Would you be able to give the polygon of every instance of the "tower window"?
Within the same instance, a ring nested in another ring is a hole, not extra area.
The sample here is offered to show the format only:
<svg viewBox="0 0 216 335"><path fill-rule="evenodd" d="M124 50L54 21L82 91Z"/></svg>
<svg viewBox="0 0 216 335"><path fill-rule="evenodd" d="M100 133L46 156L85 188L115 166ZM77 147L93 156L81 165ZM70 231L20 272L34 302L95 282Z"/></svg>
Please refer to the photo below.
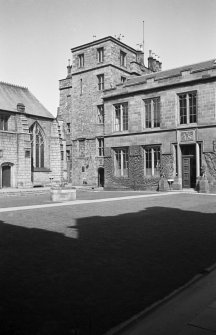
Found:
<svg viewBox="0 0 216 335"><path fill-rule="evenodd" d="M79 56L78 54L78 67L80 68L84 67L84 54L80 54Z"/></svg>
<svg viewBox="0 0 216 335"><path fill-rule="evenodd" d="M126 53L122 51L120 51L120 65L126 67Z"/></svg>
<svg viewBox="0 0 216 335"><path fill-rule="evenodd" d="M104 124L104 105L98 105L97 108L97 120L99 124Z"/></svg>
<svg viewBox="0 0 216 335"><path fill-rule="evenodd" d="M104 62L104 48L102 47L100 48L98 48L97 51L97 61L100 63Z"/></svg>
<svg viewBox="0 0 216 335"><path fill-rule="evenodd" d="M98 90L101 91L99 90L104 90L104 74L101 74L97 76L98 80Z"/></svg>

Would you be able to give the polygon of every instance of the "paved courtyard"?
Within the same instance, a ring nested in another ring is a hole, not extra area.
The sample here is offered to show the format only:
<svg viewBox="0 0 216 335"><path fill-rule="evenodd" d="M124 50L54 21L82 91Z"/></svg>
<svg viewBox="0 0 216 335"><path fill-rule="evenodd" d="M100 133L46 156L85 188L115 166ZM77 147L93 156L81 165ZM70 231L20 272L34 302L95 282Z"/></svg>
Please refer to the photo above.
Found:
<svg viewBox="0 0 216 335"><path fill-rule="evenodd" d="M71 204L51 206L48 194L17 197L0 197L0 207L8 210L0 213L0 266L1 270L0 283L0 334L40 335L45 334L73 334L74 329L79 329L80 334L100 335L144 309L182 285L209 266L216 262L216 195L210 195L165 193L167 194L157 194L141 192L80 192L78 196L79 201ZM40 205L36 208L31 207L17 210L10 207ZM106 201L100 200L106 197ZM47 203L47 207L41 206Z"/></svg>

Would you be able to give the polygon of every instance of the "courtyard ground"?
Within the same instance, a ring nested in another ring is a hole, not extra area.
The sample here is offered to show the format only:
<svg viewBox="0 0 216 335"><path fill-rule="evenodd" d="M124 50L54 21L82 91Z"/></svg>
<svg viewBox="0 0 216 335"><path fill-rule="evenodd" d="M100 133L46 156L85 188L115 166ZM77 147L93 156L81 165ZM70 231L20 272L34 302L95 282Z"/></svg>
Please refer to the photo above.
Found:
<svg viewBox="0 0 216 335"><path fill-rule="evenodd" d="M73 334L74 329L79 329L79 334L100 335L154 303L191 279L191 278L216 262L216 196L210 195L169 193L160 195L151 193L145 196L146 192L118 192L80 192L80 200L90 199L87 203L75 203L71 205L20 210L10 210L10 207L43 204L50 204L49 194L0 198L0 208L8 208L8 212L0 212L0 267L1 271L0 282L0 334L14 335ZM119 200L91 202L92 199L112 198L120 196ZM124 199L123 196L144 195L135 199Z"/></svg>

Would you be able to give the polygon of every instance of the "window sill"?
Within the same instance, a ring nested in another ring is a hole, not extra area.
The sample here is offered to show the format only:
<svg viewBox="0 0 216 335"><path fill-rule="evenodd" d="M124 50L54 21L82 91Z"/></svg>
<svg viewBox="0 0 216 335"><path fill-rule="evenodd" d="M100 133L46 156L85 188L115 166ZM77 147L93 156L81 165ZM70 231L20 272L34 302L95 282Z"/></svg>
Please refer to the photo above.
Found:
<svg viewBox="0 0 216 335"><path fill-rule="evenodd" d="M197 126L197 122L195 123L188 123L180 124L179 122L178 126L181 127L193 126Z"/></svg>
<svg viewBox="0 0 216 335"><path fill-rule="evenodd" d="M154 127L150 128L143 128L144 131L150 131L155 130L159 130L162 128L160 127Z"/></svg>
<svg viewBox="0 0 216 335"><path fill-rule="evenodd" d="M128 180L131 179L127 176L123 177L125 176L115 176L115 178L121 179L125 179L123 180L128 179Z"/></svg>
<svg viewBox="0 0 216 335"><path fill-rule="evenodd" d="M129 130L124 130L120 131L113 131L114 136L116 133L116 135L121 134L128 134L129 132Z"/></svg>
<svg viewBox="0 0 216 335"><path fill-rule="evenodd" d="M36 169L34 166L33 171L34 172L48 172L46 173L51 172L51 170L47 168L43 167L44 168L40 167L42 168L37 167Z"/></svg>

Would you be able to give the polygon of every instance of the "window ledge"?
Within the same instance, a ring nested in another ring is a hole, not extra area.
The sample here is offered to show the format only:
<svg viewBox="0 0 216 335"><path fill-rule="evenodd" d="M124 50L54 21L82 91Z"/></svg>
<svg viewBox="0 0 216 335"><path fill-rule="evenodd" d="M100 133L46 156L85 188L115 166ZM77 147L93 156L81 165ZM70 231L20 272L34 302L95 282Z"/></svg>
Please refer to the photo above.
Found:
<svg viewBox="0 0 216 335"><path fill-rule="evenodd" d="M143 128L144 131L150 131L155 130L159 130L162 128L160 127L154 127L150 128Z"/></svg>
<svg viewBox="0 0 216 335"><path fill-rule="evenodd" d="M115 135L122 134L128 134L129 132L129 130L123 130L121 131L113 131L113 134L117 134Z"/></svg>
<svg viewBox="0 0 216 335"><path fill-rule="evenodd" d="M51 172L51 170L47 168L43 167L44 168L40 167L42 168L37 167L36 169L34 166L33 171L34 172Z"/></svg>
<svg viewBox="0 0 216 335"><path fill-rule="evenodd" d="M197 123L187 123L183 124L178 124L178 127L183 127L181 128L188 127L189 126L194 127L198 125Z"/></svg>

